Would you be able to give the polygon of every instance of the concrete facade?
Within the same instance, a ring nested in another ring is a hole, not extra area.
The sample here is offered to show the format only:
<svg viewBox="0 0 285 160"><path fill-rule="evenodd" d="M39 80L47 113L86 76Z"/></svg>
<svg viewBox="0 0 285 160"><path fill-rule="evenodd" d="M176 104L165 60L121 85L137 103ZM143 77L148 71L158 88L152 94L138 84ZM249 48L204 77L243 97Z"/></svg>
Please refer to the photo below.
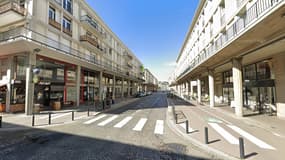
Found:
<svg viewBox="0 0 285 160"><path fill-rule="evenodd" d="M5 103L6 111L10 111L10 104L20 106L20 102L27 114L33 113L34 99L39 99L48 107L51 98L58 99L62 104L70 104L78 106L83 103L88 102L102 101L108 98L114 99L121 96L130 96L136 92L132 84L139 87L143 83L143 78L141 69L143 65L137 57L128 48L110 29L91 7L83 0L18 0L14 1L10 0L5 0L0 2L1 7L0 10L1 17L0 26L0 64L9 62L9 66L1 69L0 82L1 86L1 104ZM42 92L37 95L34 94L34 90L39 90ZM34 69L39 69L39 72L33 73ZM25 100L17 100L24 96ZM124 81L128 82L128 85L124 85ZM123 94L125 89L127 94ZM6 97L3 93L7 93Z"/></svg>
<svg viewBox="0 0 285 160"><path fill-rule="evenodd" d="M285 76L284 63L285 53L284 41L285 35L284 28L285 2L277 0L276 1L266 0L228 0L202 0L198 6L196 12L176 61L177 66L170 78L170 82L173 86L182 84L188 81L197 82L197 85L190 84L191 94L190 98L198 98L198 102L202 101L208 104L212 107L218 105L227 105L235 108L235 112L237 116L244 116L244 111L249 111L261 113L276 112L278 117L285 118L284 107L284 84L281 83ZM205 75L209 70L212 72L209 75ZM197 86L197 91L194 90Z"/></svg>

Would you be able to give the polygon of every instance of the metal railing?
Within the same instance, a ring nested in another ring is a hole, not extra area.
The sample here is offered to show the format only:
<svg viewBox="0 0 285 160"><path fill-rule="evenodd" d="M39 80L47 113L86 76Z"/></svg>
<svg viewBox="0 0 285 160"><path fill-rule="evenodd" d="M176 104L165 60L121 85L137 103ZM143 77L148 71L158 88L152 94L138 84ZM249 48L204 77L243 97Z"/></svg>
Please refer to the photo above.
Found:
<svg viewBox="0 0 285 160"><path fill-rule="evenodd" d="M98 25L96 21L90 18L89 16L85 15L83 16L81 16L80 21L82 22L86 22L98 33L102 36L104 36L104 33L101 31L100 30Z"/></svg>
<svg viewBox="0 0 285 160"><path fill-rule="evenodd" d="M240 33L257 21L259 17L260 17L268 12L280 3L285 1L283 0L257 0L246 12L244 16L240 17L230 26L228 28L224 34L220 34L218 38L212 43L211 43L205 48L191 61L189 65L177 78L178 79L188 72L192 71L194 69L201 63L205 61L215 54L222 48L226 46L230 41L240 35Z"/></svg>
<svg viewBox="0 0 285 160"><path fill-rule="evenodd" d="M125 75L125 71L123 68L114 66L111 64L101 61L98 60L95 56L96 55L87 54L83 53L78 50L52 39L44 35L27 28L23 27L19 27L5 32L1 32L0 35L0 43L9 41L14 40L18 40L22 39L33 42L38 43L43 46L47 46L47 47L55 50L60 52L60 53L68 55L93 64L108 71L111 71ZM131 74L130 77L135 79L140 78L133 75L135 74Z"/></svg>

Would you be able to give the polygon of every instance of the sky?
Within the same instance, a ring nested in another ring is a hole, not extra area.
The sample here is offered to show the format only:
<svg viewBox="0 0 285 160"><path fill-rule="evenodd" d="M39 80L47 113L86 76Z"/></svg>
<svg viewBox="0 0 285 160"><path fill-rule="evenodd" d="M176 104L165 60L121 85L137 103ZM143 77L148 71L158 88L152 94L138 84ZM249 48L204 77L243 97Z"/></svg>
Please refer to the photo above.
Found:
<svg viewBox="0 0 285 160"><path fill-rule="evenodd" d="M174 69L176 60L184 41L199 1L200 0L86 0L88 4L92 7L99 16L105 23L136 56L143 64L145 68L148 68L155 76L160 81L167 81Z"/></svg>

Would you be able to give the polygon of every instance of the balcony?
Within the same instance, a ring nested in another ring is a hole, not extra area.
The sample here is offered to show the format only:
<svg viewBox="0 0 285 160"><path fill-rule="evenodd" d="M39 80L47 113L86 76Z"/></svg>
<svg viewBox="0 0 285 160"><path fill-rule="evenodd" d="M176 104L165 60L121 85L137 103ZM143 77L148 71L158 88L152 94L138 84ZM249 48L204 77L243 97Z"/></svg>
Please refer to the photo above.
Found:
<svg viewBox="0 0 285 160"><path fill-rule="evenodd" d="M72 31L73 30L69 29L63 27L62 30L63 32L72 37Z"/></svg>
<svg viewBox="0 0 285 160"><path fill-rule="evenodd" d="M26 9L18 4L14 2L8 2L0 5L0 13L1 17L0 26L8 25L8 24L19 21L23 19L25 19L24 18L26 14Z"/></svg>
<svg viewBox="0 0 285 160"><path fill-rule="evenodd" d="M199 54L187 65L186 69L181 72L177 78L177 81L185 77L189 74L195 70L198 72L197 69L199 65L207 63L207 65L218 63L212 58L218 53L224 52L223 57L229 56L228 59L235 54L239 53L237 46L241 48L252 48L256 43L256 39L263 39L267 36L270 37L272 33L282 30L281 28L283 28L282 23L278 23L282 17L277 14L282 15L282 9L280 9L274 13L269 12L281 3L284 3L284 1L259 0L257 0L251 7L247 9L244 16L240 17L234 21L232 25L228 26L226 30L215 39L213 43L210 43L207 47L203 48ZM252 32L241 35L245 32L254 27L255 28ZM246 2L242 0L238 2L241 4ZM274 24L274 31L270 24ZM255 24L257 21L261 21L262 18L262 22ZM240 42L236 41L239 37ZM245 41L248 43L241 43ZM265 29L268 29L266 33ZM252 37L256 38L252 40ZM266 15L269 13L270 15ZM211 59L212 61L208 60Z"/></svg>
<svg viewBox="0 0 285 160"><path fill-rule="evenodd" d="M49 18L49 24L55 28L59 30L61 30L61 24L54 20L55 19Z"/></svg>
<svg viewBox="0 0 285 160"><path fill-rule="evenodd" d="M97 51L102 53L106 53L106 50L103 49L101 45L99 45L98 41L94 38L88 35L83 35L81 36L80 37L80 41L85 42L86 42L91 45L93 46L91 47L95 47Z"/></svg>
<svg viewBox="0 0 285 160"><path fill-rule="evenodd" d="M105 34L100 30L98 25L96 21L90 18L89 16L85 15L86 16L82 16L80 19L80 21L84 24L82 25L89 29L93 31L93 33L97 34L95 35L102 37L100 38L105 38L106 36L106 34Z"/></svg>

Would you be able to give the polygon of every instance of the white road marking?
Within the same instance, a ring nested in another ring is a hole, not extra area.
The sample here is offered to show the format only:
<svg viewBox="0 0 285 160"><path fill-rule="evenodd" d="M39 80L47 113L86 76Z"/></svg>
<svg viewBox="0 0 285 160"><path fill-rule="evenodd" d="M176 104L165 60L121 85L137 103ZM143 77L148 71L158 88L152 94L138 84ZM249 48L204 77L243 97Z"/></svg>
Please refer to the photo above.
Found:
<svg viewBox="0 0 285 160"><path fill-rule="evenodd" d="M97 117L88 121L84 122L84 124L90 124L105 117L107 115L101 115Z"/></svg>
<svg viewBox="0 0 285 160"><path fill-rule="evenodd" d="M145 118L141 118L134 128L132 129L136 131L141 131L147 121L147 119Z"/></svg>
<svg viewBox="0 0 285 160"><path fill-rule="evenodd" d="M112 121L118 117L118 115L115 115L102 122L97 125L99 126L104 126Z"/></svg>
<svg viewBox="0 0 285 160"><path fill-rule="evenodd" d="M133 118L129 116L125 118L114 126L116 128L121 128L126 124Z"/></svg>
<svg viewBox="0 0 285 160"><path fill-rule="evenodd" d="M275 148L259 139L255 137L249 133L237 127L232 125L228 125L228 127L229 127L240 134L241 135L247 139L261 148L266 149L276 150Z"/></svg>
<svg viewBox="0 0 285 160"><path fill-rule="evenodd" d="M179 125L186 130L186 122L184 123L180 123ZM190 132L194 132L196 130L192 129L189 125L188 130Z"/></svg>
<svg viewBox="0 0 285 160"><path fill-rule="evenodd" d="M57 119L59 118L67 115L71 115L73 113L69 112L67 113L61 114L53 117L51 114L51 119L54 119L52 120Z"/></svg>
<svg viewBox="0 0 285 160"><path fill-rule="evenodd" d="M162 124L164 124L163 120L158 120L157 119L155 128L154 133L157 134L163 134L163 129L164 125Z"/></svg>
<svg viewBox="0 0 285 160"><path fill-rule="evenodd" d="M237 138L236 138L231 134L224 129L222 127L215 123L208 123L213 129L217 131L217 133L218 133L223 137L230 143L233 144L237 144L235 145L239 144L239 142Z"/></svg>

